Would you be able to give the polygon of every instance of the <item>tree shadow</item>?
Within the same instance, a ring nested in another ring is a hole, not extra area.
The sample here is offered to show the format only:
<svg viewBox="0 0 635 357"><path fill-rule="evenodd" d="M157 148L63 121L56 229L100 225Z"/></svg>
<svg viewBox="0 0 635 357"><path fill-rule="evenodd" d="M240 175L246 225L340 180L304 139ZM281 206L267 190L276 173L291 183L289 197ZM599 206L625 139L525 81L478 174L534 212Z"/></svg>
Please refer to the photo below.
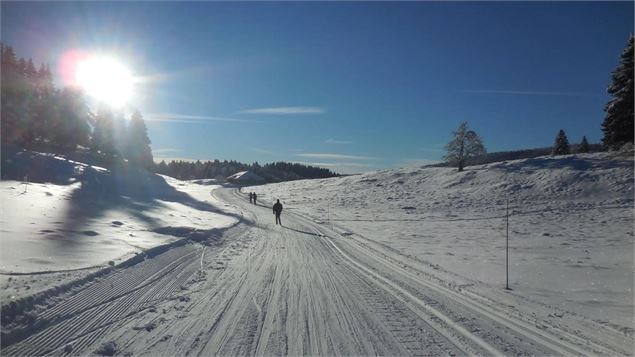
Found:
<svg viewBox="0 0 635 357"><path fill-rule="evenodd" d="M82 168L88 165L73 161L55 154L49 153L40 153L26 150L22 151L10 148L2 147L2 180L9 180L24 181L42 183L51 183L59 185L67 185L76 182L78 174L81 172Z"/></svg>
<svg viewBox="0 0 635 357"><path fill-rule="evenodd" d="M118 166L109 171L103 171L90 167L85 168L79 178L81 185L78 189L74 190L68 199L69 203L64 216L63 231L75 232L82 229L88 221L104 216L107 211L115 209L123 210L146 224L152 229L158 228L161 224L157 219L144 213L166 207L163 202L175 202L194 209L233 217L240 221L244 220L242 215L224 211L207 202L200 201L168 184L163 177L140 169L128 166Z"/></svg>
<svg viewBox="0 0 635 357"><path fill-rule="evenodd" d="M61 234L54 240L60 244L80 244L84 236L94 236L99 232L85 230L88 223L106 215L107 211L115 209L124 212L142 222L151 230L161 227L160 219L148 213L162 208L169 209L167 202L178 203L196 210L210 212L235 218L240 222L253 223L239 214L226 212L207 202L198 200L172 186L161 176L136 167L119 158L107 160L87 150L68 153L63 155L22 149L3 145L1 153L2 167L2 180L26 181L35 183L79 186L65 197L66 207L59 220ZM103 164L109 164L110 170L98 166Z"/></svg>

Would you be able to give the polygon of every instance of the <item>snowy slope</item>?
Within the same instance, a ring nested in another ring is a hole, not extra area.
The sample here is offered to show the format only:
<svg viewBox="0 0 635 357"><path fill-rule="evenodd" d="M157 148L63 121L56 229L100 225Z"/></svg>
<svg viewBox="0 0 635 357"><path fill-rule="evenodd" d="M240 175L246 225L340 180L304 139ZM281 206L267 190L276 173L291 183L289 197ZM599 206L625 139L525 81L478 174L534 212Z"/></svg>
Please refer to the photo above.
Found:
<svg viewBox="0 0 635 357"><path fill-rule="evenodd" d="M597 153L593 154L535 158L469 167L463 173L450 168L412 168L375 172L341 178L298 181L248 188L268 200L280 198L287 210L297 211L329 224L346 235L375 242L444 270L472 280L475 285L494 290L500 290L505 284L505 203L509 199L510 267L510 284L515 294L632 331L633 317L633 158Z"/></svg>
<svg viewBox="0 0 635 357"><path fill-rule="evenodd" d="M76 162L56 155L27 152L21 152L13 160L13 165L32 182L8 180L0 182L1 207L0 222L2 229L0 239L0 282L3 286L1 299L14 299L40 291L120 262L150 248L176 241L183 237L172 226L191 231L228 227L238 222L239 213L219 202L210 195L210 190L216 186L204 186L149 173L124 166L109 170Z"/></svg>

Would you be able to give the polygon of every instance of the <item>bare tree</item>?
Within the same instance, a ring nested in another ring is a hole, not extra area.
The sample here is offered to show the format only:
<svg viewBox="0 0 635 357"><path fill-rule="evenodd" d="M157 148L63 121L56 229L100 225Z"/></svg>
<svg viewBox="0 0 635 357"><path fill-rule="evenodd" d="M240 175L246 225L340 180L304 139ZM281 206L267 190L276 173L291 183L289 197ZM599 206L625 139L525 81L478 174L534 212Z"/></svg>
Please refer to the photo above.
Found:
<svg viewBox="0 0 635 357"><path fill-rule="evenodd" d="M447 153L445 157L446 161L454 166L458 167L458 171L463 171L464 167L468 164L471 159L481 157L486 155L486 150L479 135L468 128L467 122L462 122L453 134L453 138L446 146Z"/></svg>

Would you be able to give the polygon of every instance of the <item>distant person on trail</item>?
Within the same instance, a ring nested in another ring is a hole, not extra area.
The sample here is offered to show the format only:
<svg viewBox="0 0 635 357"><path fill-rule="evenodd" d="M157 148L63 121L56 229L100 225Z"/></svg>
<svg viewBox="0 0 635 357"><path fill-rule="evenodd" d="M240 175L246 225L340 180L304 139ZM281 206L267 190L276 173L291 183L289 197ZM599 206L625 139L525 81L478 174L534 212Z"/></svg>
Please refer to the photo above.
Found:
<svg viewBox="0 0 635 357"><path fill-rule="evenodd" d="M280 217L283 207L279 200L279 198L276 203L273 206L273 212L275 215L275 219L276 225L278 224L282 225Z"/></svg>
<svg viewBox="0 0 635 357"><path fill-rule="evenodd" d="M250 203L253 203L253 193L251 192L249 192L249 197Z"/></svg>
<svg viewBox="0 0 635 357"><path fill-rule="evenodd" d="M254 191L253 196L253 203L254 205L258 204L256 203L257 197L257 195Z"/></svg>

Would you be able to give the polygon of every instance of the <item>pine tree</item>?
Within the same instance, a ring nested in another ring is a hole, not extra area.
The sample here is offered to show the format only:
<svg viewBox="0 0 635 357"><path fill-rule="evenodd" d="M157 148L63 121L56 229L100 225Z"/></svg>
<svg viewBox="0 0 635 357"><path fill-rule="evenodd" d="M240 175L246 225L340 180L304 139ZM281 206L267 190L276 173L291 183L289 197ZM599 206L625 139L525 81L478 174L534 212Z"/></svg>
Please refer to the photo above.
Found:
<svg viewBox="0 0 635 357"><path fill-rule="evenodd" d="M11 145L19 144L22 135L21 131L26 129L20 120L20 96L18 90L18 85L21 75L18 68L18 60L12 48L3 44L1 45L1 63L0 67L2 76L0 94L1 92L1 118L0 123L2 145Z"/></svg>
<svg viewBox="0 0 635 357"><path fill-rule="evenodd" d="M486 150L479 135L475 132L469 129L466 122L462 122L453 134L453 138L446 146L447 153L444 159L449 163L459 168L458 171L463 171L464 167L472 160L486 155Z"/></svg>
<svg viewBox="0 0 635 357"><path fill-rule="evenodd" d="M588 142L585 135L584 137L583 135L581 143L579 145L577 152L580 153L587 153L590 151L590 147Z"/></svg>
<svg viewBox="0 0 635 357"><path fill-rule="evenodd" d="M634 38L632 34L628 44L621 56L621 61L617 68L612 74L612 81L607 90L607 91L613 98L605 107L606 116L602 125L602 129L604 133L603 144L611 149L618 149L625 143L634 141L634 114L633 107L634 103L633 99L634 95Z"/></svg>
<svg viewBox="0 0 635 357"><path fill-rule="evenodd" d="M50 149L59 148L65 150L74 148L78 144L87 145L90 132L90 128L88 124L89 112L82 96L66 90L60 91L55 88L49 65L41 64L38 70L32 59L17 58L11 47L0 43L1 53L1 69L2 73L1 90L1 138L3 146L29 147L37 143L49 143L55 145Z"/></svg>
<svg viewBox="0 0 635 357"><path fill-rule="evenodd" d="M56 94L55 100L58 104L58 109L56 113L50 120L50 125L49 123L51 141L64 151L74 149L79 145L86 147L90 145L89 110L85 103L82 93L76 89L66 88Z"/></svg>
<svg viewBox="0 0 635 357"><path fill-rule="evenodd" d="M113 113L113 127L112 131L114 150L114 154L121 156L126 156L126 152L128 143L128 134L129 124L126 119L123 110L118 110Z"/></svg>
<svg viewBox="0 0 635 357"><path fill-rule="evenodd" d="M56 129L55 126L58 121L59 109L60 105L62 105L63 97L59 96L60 92L55 90L53 83L52 75L49 68L42 64L37 71L30 58L27 64L27 77L30 82L30 86L32 94L31 97L30 109L33 117L32 125L35 138L39 140L50 140Z"/></svg>
<svg viewBox="0 0 635 357"><path fill-rule="evenodd" d="M156 172L160 174L167 175L169 175L170 171L168 166L165 161L166 160L162 160L159 164L156 165Z"/></svg>
<svg viewBox="0 0 635 357"><path fill-rule="evenodd" d="M16 139L18 144L23 147L32 147L35 143L38 136L38 132L34 118L35 93L33 83L29 79L31 69L27 61L23 58L19 58L16 69L16 82L13 84L15 92L15 102L17 111L18 131Z"/></svg>
<svg viewBox="0 0 635 357"><path fill-rule="evenodd" d="M552 154L553 156L558 155L565 155L570 154L570 146L566 135L564 131L564 130L561 129L557 135L555 139L555 142L553 147Z"/></svg>
<svg viewBox="0 0 635 357"><path fill-rule="evenodd" d="M149 169L153 169L154 165L152 153L150 146L151 142L148 137L147 130L144 119L139 111L135 111L132 116L129 125L126 143L126 156L131 163Z"/></svg>
<svg viewBox="0 0 635 357"><path fill-rule="evenodd" d="M93 132L91 147L94 151L100 151L103 155L111 156L115 154L115 147L113 135L113 115L111 110L105 106L101 106L98 110L97 114L95 117L95 124Z"/></svg>

